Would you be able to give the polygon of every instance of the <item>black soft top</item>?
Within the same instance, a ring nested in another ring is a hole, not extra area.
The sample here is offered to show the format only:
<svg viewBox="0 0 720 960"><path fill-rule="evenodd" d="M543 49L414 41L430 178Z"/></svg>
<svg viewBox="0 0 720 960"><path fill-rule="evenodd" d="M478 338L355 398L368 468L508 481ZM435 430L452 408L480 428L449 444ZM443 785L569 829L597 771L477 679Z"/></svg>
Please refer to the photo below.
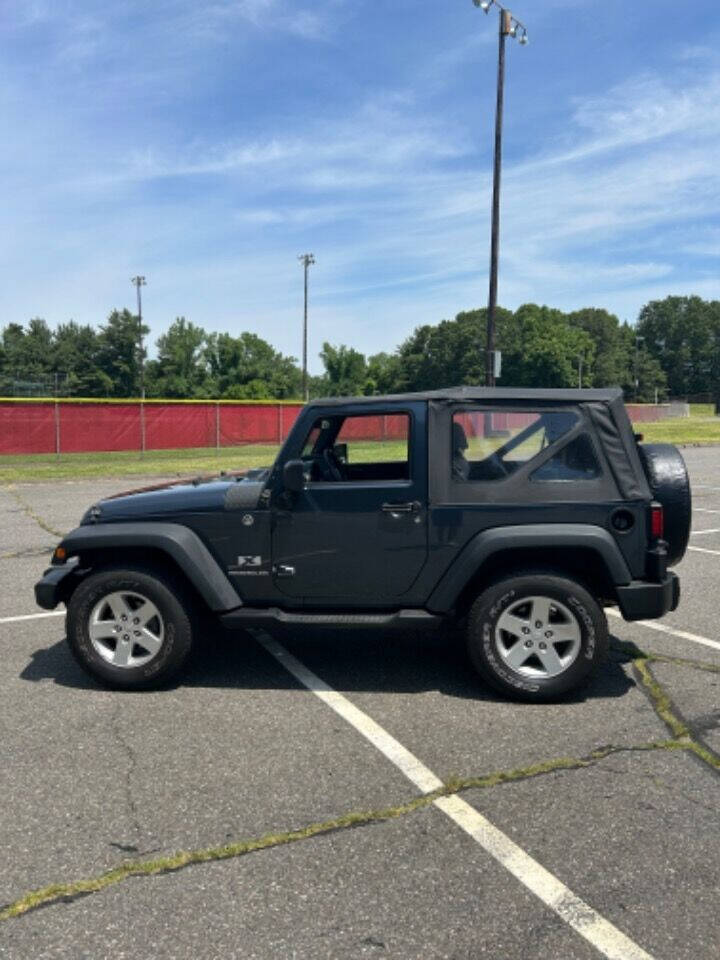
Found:
<svg viewBox="0 0 720 960"><path fill-rule="evenodd" d="M623 402L623 393L619 387L600 389L560 389L463 386L430 391L382 396L319 399L309 403L309 408L357 405L400 405L404 402L428 402L430 421L447 418L447 405L479 402L489 405L494 403L555 405L562 404L584 405L604 450L621 498L630 500L650 499L650 491L639 457L631 423ZM434 470L444 469L437 457L430 460L431 487ZM485 491L495 488L483 488L482 496L486 497Z"/></svg>
<svg viewBox="0 0 720 960"><path fill-rule="evenodd" d="M331 398L313 400L308 406L319 406L346 405L350 403L399 403L411 401L445 401L452 402L477 401L539 401L584 403L582 402L609 403L616 401L622 402L623 393L619 387L600 389L567 389L460 386L420 392L374 396Z"/></svg>

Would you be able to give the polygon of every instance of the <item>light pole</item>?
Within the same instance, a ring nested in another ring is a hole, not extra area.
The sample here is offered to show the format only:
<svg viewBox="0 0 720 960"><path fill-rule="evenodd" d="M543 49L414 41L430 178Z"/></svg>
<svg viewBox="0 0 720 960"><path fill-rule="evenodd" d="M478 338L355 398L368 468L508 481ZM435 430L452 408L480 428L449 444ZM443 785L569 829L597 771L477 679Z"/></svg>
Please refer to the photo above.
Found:
<svg viewBox="0 0 720 960"><path fill-rule="evenodd" d="M307 363L307 329L308 307L308 275L309 267L316 262L313 253L299 255L298 260L304 265L304 304L303 327L303 344L302 367L302 390L304 402L307 402L309 397L308 390Z"/></svg>
<svg viewBox="0 0 720 960"><path fill-rule="evenodd" d="M578 363L578 389L582 389L582 374L584 359L583 355L579 354L577 357Z"/></svg>
<svg viewBox="0 0 720 960"><path fill-rule="evenodd" d="M136 276L131 278L131 282L136 286L137 298L138 332L139 360L139 376L141 398L144 402L145 396L144 371L143 335L142 326L142 312L141 287L147 284L145 276Z"/></svg>
<svg viewBox="0 0 720 960"><path fill-rule="evenodd" d="M501 178L505 59L505 41L508 36L515 38L523 45L528 43L527 28L496 0L473 0L474 5L487 13L494 4L499 10L499 34L494 159L492 211L490 272L487 324L486 360L486 382L488 386L495 386L495 318L497 302L499 239L500 194Z"/></svg>
<svg viewBox="0 0 720 960"><path fill-rule="evenodd" d="M131 278L131 282L136 286L137 296L138 330L139 366L140 396L141 394L140 414L141 436L141 453L144 454L146 446L146 435L144 410L145 394L144 359L143 338L142 315L141 287L146 285L146 278L139 275Z"/></svg>
<svg viewBox="0 0 720 960"><path fill-rule="evenodd" d="M638 399L639 387L638 360L639 356L639 346L640 342L644 342L645 337L640 335L636 335L635 340L635 354L634 363L635 385L635 401L637 402Z"/></svg>

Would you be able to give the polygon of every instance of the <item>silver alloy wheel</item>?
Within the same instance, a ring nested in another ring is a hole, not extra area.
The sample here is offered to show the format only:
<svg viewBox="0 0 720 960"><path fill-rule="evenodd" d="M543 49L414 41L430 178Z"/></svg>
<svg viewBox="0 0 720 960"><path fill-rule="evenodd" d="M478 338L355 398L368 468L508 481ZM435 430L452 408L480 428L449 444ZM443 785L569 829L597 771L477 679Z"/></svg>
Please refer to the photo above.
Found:
<svg viewBox="0 0 720 960"><path fill-rule="evenodd" d="M568 607L553 598L538 596L530 596L517 601L509 606L501 615L495 628L495 647L503 662L516 673L526 677L548 679L560 675L576 660L581 648L581 630L578 620Z"/></svg>
<svg viewBox="0 0 720 960"><path fill-rule="evenodd" d="M132 668L144 665L157 655L163 645L165 630L163 619L155 604L143 595L134 592L122 591L108 594L95 605L89 617L88 628L90 639L94 649L106 662L121 668Z"/></svg>

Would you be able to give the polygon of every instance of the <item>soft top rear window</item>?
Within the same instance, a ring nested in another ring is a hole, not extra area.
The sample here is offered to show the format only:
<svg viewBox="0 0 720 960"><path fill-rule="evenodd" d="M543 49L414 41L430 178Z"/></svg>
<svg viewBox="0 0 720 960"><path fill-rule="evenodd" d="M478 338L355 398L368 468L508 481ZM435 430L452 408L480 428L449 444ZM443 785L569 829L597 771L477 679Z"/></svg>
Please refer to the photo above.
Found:
<svg viewBox="0 0 720 960"><path fill-rule="evenodd" d="M451 437L451 474L455 482L484 482L501 480L509 476L573 429L579 421L579 414L573 410L553 411L496 411L460 410L453 414Z"/></svg>

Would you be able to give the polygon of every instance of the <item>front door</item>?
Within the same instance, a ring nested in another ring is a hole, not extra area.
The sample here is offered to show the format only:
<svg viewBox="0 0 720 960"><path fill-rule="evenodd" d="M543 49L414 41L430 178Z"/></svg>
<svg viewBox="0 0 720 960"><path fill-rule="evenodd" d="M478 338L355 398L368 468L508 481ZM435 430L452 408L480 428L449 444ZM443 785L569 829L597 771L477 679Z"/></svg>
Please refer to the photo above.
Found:
<svg viewBox="0 0 720 960"><path fill-rule="evenodd" d="M418 404L401 413L396 410L348 415L335 413L332 409L314 422L302 452L308 483L291 505L274 507L272 549L273 573L278 591L311 605L329 603L336 606L381 606L399 602L418 576L427 559L427 490L424 443L411 442L424 434L424 404Z"/></svg>

